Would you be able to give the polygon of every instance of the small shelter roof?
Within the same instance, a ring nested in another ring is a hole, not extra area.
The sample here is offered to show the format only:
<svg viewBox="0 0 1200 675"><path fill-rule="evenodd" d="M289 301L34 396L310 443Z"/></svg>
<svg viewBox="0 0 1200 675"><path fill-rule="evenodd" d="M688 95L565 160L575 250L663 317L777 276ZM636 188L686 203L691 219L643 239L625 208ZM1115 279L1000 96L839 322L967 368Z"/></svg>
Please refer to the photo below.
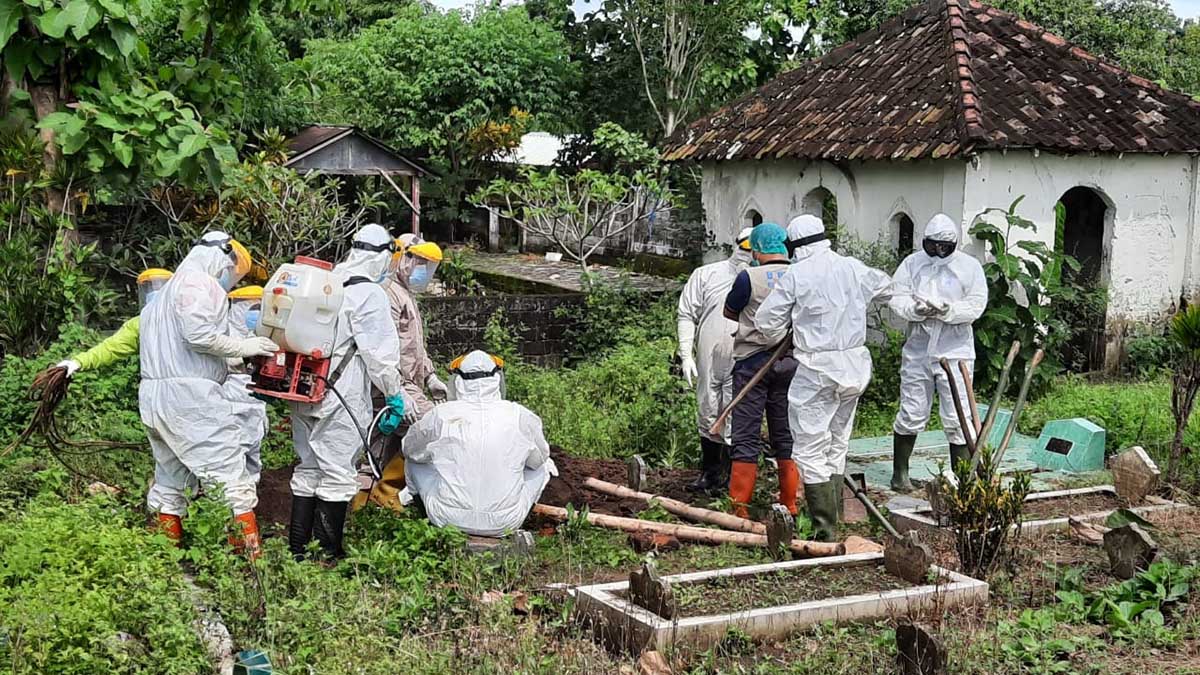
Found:
<svg viewBox="0 0 1200 675"><path fill-rule="evenodd" d="M1059 152L1200 153L1200 103L1132 74L1012 15L972 0L927 0L819 58L785 74L687 127L668 141L664 156L669 160L725 160L770 158L906 160L961 157L986 149L1035 148Z"/></svg>
<svg viewBox="0 0 1200 675"><path fill-rule="evenodd" d="M382 173L389 175L420 176L430 173L421 163L409 158L354 126L326 125L313 125L304 129L288 141L291 156L285 165L299 171L315 171L319 173L338 175L378 175Z"/></svg>

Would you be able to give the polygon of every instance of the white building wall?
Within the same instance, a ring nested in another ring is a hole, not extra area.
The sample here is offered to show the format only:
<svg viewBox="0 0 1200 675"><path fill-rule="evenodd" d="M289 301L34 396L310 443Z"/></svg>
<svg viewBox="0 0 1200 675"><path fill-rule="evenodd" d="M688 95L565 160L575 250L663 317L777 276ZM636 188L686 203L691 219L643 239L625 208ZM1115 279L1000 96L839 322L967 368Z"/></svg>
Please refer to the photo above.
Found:
<svg viewBox="0 0 1200 675"><path fill-rule="evenodd" d="M1182 293L1192 294L1197 287L1191 271L1199 253L1191 235L1194 221L1194 160L1187 156L1061 156L1029 151L985 152L967 168L963 207L964 227L988 207L1007 208L1018 196L1024 196L1017 213L1035 223L1038 231L1030 237L1053 246L1055 222L1054 206L1066 191L1077 186L1091 187L1108 203L1105 243L1106 269L1104 273L1109 282L1109 331L1115 333L1123 323L1160 320L1174 305Z"/></svg>
<svg viewBox="0 0 1200 675"><path fill-rule="evenodd" d="M872 242L884 237L895 245L897 234L891 220L898 213L905 213L914 221L915 241L919 241L925 223L939 211L961 219L965 162L851 162L840 167L824 161L761 160L732 162L706 163L703 168L702 196L708 230L720 244L731 244L739 230L748 225L746 214L752 209L759 212L765 221L786 225L794 216L810 211L812 199L808 205L804 198L818 188L825 188L837 198L839 223L858 238Z"/></svg>

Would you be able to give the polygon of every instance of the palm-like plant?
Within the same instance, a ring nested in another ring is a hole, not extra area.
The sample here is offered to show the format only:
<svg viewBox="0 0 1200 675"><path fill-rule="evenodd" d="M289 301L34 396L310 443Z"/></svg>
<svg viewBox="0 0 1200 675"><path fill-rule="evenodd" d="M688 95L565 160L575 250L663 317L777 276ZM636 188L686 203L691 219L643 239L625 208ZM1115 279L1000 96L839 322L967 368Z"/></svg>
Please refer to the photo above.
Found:
<svg viewBox="0 0 1200 675"><path fill-rule="evenodd" d="M1173 376L1173 383L1171 404L1175 425L1175 433L1172 444L1168 477L1171 482L1177 480L1184 451L1183 437L1195 404L1197 394L1200 390L1200 305L1193 305L1178 312L1172 320L1170 336L1177 353Z"/></svg>

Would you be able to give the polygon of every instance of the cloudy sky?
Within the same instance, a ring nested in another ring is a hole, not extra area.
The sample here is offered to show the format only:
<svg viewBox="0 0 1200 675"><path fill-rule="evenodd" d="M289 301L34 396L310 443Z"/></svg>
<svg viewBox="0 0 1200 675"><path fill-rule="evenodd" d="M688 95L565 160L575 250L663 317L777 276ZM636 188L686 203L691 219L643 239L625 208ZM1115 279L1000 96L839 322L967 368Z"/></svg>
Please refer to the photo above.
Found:
<svg viewBox="0 0 1200 675"><path fill-rule="evenodd" d="M1200 17L1200 0L1168 0L1174 9L1175 13L1184 18L1195 18ZM455 8L475 5L477 0L431 0L436 5L447 8ZM594 8L600 0L593 0L589 3L585 0L575 0L574 5L578 13L581 9L586 10L589 6ZM504 0L507 2L520 0Z"/></svg>

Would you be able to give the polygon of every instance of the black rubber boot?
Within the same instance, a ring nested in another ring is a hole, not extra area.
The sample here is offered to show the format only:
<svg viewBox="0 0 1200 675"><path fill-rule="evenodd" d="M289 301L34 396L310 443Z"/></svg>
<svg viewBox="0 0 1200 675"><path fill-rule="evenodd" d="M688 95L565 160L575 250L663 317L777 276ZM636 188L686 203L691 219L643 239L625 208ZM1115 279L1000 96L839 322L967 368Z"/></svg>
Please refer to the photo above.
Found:
<svg viewBox="0 0 1200 675"><path fill-rule="evenodd" d="M321 547L323 554L330 559L339 559L345 555L343 547L344 526L349 502L330 502L318 499L315 512L314 535Z"/></svg>
<svg viewBox="0 0 1200 675"><path fill-rule="evenodd" d="M971 457L966 444L955 444L951 443L949 447L952 466L952 470L957 474L960 462L971 462Z"/></svg>
<svg viewBox="0 0 1200 675"><path fill-rule="evenodd" d="M834 500L835 494L832 481L821 483L806 483L804 489L805 501L809 516L813 523L815 540L825 542L836 541L837 535L837 507Z"/></svg>
<svg viewBox="0 0 1200 675"><path fill-rule="evenodd" d="M288 547L294 558L298 561L305 559L307 543L312 539L313 533L314 516L317 499L312 496L293 496L292 501L288 538Z"/></svg>
<svg viewBox="0 0 1200 675"><path fill-rule="evenodd" d="M700 476L693 482L686 487L688 491L696 493L708 493L722 490L721 471L723 462L722 455L723 445L705 438L701 438L702 459Z"/></svg>
<svg viewBox="0 0 1200 675"><path fill-rule="evenodd" d="M831 478L833 497L836 508L837 521L841 523L844 513L844 474L833 474Z"/></svg>
<svg viewBox="0 0 1200 675"><path fill-rule="evenodd" d="M905 435L894 432L893 439L893 472L890 485L893 490L904 493L912 492L914 488L909 477L909 463L917 439L917 435Z"/></svg>

